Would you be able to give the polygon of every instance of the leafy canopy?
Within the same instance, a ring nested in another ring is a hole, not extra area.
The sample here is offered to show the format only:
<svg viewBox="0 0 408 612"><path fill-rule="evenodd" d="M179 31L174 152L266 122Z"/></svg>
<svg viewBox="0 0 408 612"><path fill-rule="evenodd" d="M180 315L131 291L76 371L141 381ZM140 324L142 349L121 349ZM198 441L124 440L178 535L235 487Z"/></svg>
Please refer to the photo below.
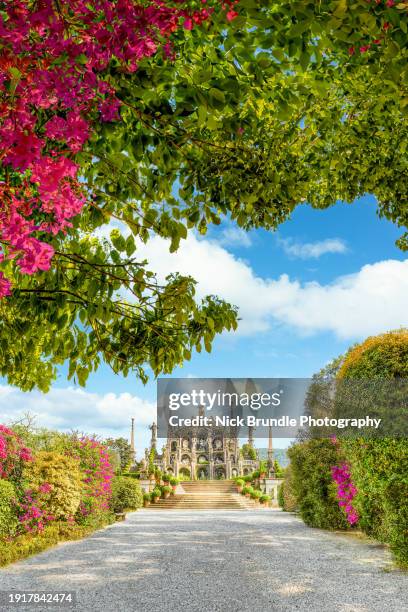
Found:
<svg viewBox="0 0 408 612"><path fill-rule="evenodd" d="M177 29L172 36L174 58L159 53L140 62L136 73L125 73L113 59L102 75L120 101L120 121L95 123L90 137L75 157L87 203L66 235L46 236L55 251L52 268L31 277L19 274L12 259L1 264L7 278L13 278L14 292L0 303L0 373L22 388L48 388L58 366L69 361L69 375L84 385L88 375L104 361L124 376L133 371L144 381L148 372L169 373L203 345L209 351L216 333L236 328L237 314L232 306L211 295L199 305L194 298L194 279L173 275L161 285L138 255L138 246L156 234L167 239L173 252L192 230L205 234L209 225L229 218L245 229L256 227L275 229L299 204L325 208L339 199L349 202L368 192L377 196L379 213L403 227L407 226L407 175L406 134L408 105L407 3L353 1L291 2L242 0L233 6L234 14L229 22L218 9L199 27ZM402 249L408 246L406 233L398 242ZM104 226L114 223L116 228L109 233Z"/></svg>

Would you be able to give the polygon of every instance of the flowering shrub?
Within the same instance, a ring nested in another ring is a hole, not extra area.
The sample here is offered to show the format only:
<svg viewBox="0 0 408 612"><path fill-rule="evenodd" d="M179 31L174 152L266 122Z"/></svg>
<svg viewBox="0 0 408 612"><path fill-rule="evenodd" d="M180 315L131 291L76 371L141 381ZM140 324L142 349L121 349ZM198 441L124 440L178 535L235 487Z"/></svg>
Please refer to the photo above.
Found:
<svg viewBox="0 0 408 612"><path fill-rule="evenodd" d="M18 518L20 526L24 532L35 533L42 532L46 524L54 520L55 517L48 511L48 498L52 489L46 485L36 491L29 489L25 490L22 498L17 505L18 511Z"/></svg>
<svg viewBox="0 0 408 612"><path fill-rule="evenodd" d="M331 468L342 460L338 447L328 439L311 439L292 445L288 450L288 455L290 459L290 481L291 495L295 498L294 502L302 519L309 526L327 529L345 529L351 526L339 505L337 495L337 487L333 480Z"/></svg>
<svg viewBox="0 0 408 612"><path fill-rule="evenodd" d="M2 47L0 55L0 160L4 170L4 180L0 186L0 239L6 247L0 258L14 259L22 273L31 275L40 270L49 270L55 249L43 239L44 233L55 235L72 226L72 219L82 211L87 196L78 179L79 166L74 159L89 138L94 123L100 120L109 122L119 120L120 102L106 74L108 66L115 64L124 72L134 72L142 59L154 55L161 47L167 56L171 55L170 36L182 24L188 31L209 17L212 9L189 10L189 2L172 3L165 0L153 0L149 3L140 3L133 0L96 0L90 3L83 0L41 0L35 3L28 0L5 0L1 3L0 32ZM0 298L10 294L11 282L0 271ZM236 15L231 0L222 4L228 11L227 18L231 21Z"/></svg>
<svg viewBox="0 0 408 612"><path fill-rule="evenodd" d="M30 449L26 448L17 434L10 429L3 425L0 425L0 478L12 480L18 479L20 477L24 464L32 460L32 457Z"/></svg>
<svg viewBox="0 0 408 612"><path fill-rule="evenodd" d="M81 438L74 438L72 448L72 455L79 460L80 471L83 475L81 500L76 514L77 520L81 520L91 514L97 514L109 511L109 502L112 495L112 491L111 482L114 475L114 471L109 458L109 450L99 441L94 438L83 437Z"/></svg>
<svg viewBox="0 0 408 612"><path fill-rule="evenodd" d="M332 466L331 471L332 477L337 486L337 496L339 501L339 505L346 513L348 523L352 525L358 522L359 516L352 504L352 502L357 492L357 490L351 479L350 470L349 466L345 463L344 463L339 466Z"/></svg>
<svg viewBox="0 0 408 612"><path fill-rule="evenodd" d="M24 477L30 490L30 494L44 511L56 519L67 519L75 514L79 506L81 494L81 478L78 461L70 457L54 452L43 452L37 453L33 461L24 469Z"/></svg>

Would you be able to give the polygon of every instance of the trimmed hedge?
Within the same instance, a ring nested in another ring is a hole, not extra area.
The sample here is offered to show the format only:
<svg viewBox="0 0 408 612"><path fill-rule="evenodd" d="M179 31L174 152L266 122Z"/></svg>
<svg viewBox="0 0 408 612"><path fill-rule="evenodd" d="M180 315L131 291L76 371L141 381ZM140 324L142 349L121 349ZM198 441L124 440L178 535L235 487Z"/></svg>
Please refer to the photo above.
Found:
<svg viewBox="0 0 408 612"><path fill-rule="evenodd" d="M112 484L112 497L110 503L111 510L118 513L127 510L135 510L143 506L143 492L139 482L135 479L125 477L121 476L113 477Z"/></svg>
<svg viewBox="0 0 408 612"><path fill-rule="evenodd" d="M345 529L349 527L344 513L340 510L336 494L336 488L331 475L331 466L338 464L338 452L335 446L329 439L313 439L305 442L295 444L288 449L288 453L291 463L293 492L296 498L299 514L306 524L312 527L328 529Z"/></svg>
<svg viewBox="0 0 408 612"><path fill-rule="evenodd" d="M14 501L16 497L16 492L12 483L5 480L0 480L0 537L6 537L14 535L18 523Z"/></svg>
<svg viewBox="0 0 408 612"><path fill-rule="evenodd" d="M368 534L389 544L398 563L408 568L408 439L396 436L382 439L373 439L341 440L341 446L351 468L352 477L358 491L353 503L360 515L359 527ZM369 338L362 343L354 347L347 353L338 375L342 379L400 379L404 380L408 378L408 329L401 329ZM398 416L403 419L407 418L406 412L401 411Z"/></svg>
<svg viewBox="0 0 408 612"><path fill-rule="evenodd" d="M278 491L278 501L279 505L283 510L288 512L292 512L296 511L297 507L297 500L295 494L293 490L293 480L292 469L290 465L284 470L284 479L283 483L279 486Z"/></svg>
<svg viewBox="0 0 408 612"><path fill-rule="evenodd" d="M358 492L352 503L360 516L358 526L366 533L383 542L389 543L397 561L402 565L408 566L408 443L406 439L387 438L376 440L341 440L341 446L351 468L352 478Z"/></svg>

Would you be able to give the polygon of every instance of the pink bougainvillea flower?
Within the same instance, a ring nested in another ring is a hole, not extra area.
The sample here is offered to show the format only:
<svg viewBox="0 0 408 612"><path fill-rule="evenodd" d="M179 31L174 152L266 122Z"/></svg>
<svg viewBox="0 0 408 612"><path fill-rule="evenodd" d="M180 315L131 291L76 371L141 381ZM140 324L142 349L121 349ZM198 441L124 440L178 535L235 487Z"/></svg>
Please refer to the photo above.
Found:
<svg viewBox="0 0 408 612"><path fill-rule="evenodd" d="M7 183L0 186L0 196L7 205L0 208L0 238L4 245L4 257L15 260L22 274L29 274L49 269L54 251L37 233L56 235L72 226L72 219L82 211L87 201L78 178L78 167L73 159L90 137L94 121L100 118L104 121L119 121L121 103L102 73L114 58L123 71L132 72L136 70L141 59L152 56L162 47L167 57L173 57L170 36L179 28L191 29L210 17L214 9L204 7L200 10L192 10L190 4L181 0L176 3L159 0L145 5L128 0L88 2L74 0L58 3L47 0L36 2L29 0L3 0L0 18L0 85L2 96L0 111L0 163L20 174L21 185L18 189ZM10 294L10 282L0 274L0 299ZM228 0L220 5L228 14L228 21L234 16L235 1ZM44 111L49 119L44 125Z"/></svg>

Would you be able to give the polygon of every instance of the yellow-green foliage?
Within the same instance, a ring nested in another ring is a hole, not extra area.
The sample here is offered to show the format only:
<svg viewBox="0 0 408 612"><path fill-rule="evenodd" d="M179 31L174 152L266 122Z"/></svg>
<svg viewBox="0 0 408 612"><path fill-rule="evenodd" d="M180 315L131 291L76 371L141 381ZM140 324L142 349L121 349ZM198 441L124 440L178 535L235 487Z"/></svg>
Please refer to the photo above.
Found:
<svg viewBox="0 0 408 612"><path fill-rule="evenodd" d="M15 510L15 506L13 502L16 496L15 488L12 483L5 480L0 480L0 537L9 536L14 534L18 523Z"/></svg>
<svg viewBox="0 0 408 612"><path fill-rule="evenodd" d="M33 489L34 493L38 492L41 485L45 483L51 485L52 490L48 493L40 493L42 501L44 502L46 510L57 519L65 519L74 515L78 508L80 501L82 481L78 463L76 459L54 452L48 452L44 451L36 454L34 460L27 465L24 472L24 476L30 489Z"/></svg>
<svg viewBox="0 0 408 612"><path fill-rule="evenodd" d="M375 378L408 378L408 329L402 329L367 338L364 342L354 347L348 352L338 373L338 378L364 378L368 379Z"/></svg>

